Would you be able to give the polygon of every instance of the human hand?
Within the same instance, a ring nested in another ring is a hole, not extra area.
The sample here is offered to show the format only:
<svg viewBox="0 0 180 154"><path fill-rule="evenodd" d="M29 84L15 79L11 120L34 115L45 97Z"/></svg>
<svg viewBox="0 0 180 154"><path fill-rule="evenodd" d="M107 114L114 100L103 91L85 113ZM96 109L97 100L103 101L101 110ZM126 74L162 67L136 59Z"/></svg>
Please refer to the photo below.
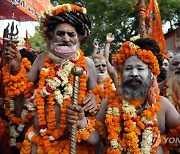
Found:
<svg viewBox="0 0 180 154"><path fill-rule="evenodd" d="M90 94L86 97L83 99L84 108L83 106L83 108L85 112L88 111L91 113L94 113L92 112L96 111L97 107L97 102L94 94L92 94L94 93Z"/></svg>
<svg viewBox="0 0 180 154"><path fill-rule="evenodd" d="M71 103L70 102L67 106L66 117L67 124L73 125L71 124L77 124L77 127L80 129L86 128L85 127L87 123L87 121L85 117L84 111L82 107L78 105L76 106Z"/></svg>
<svg viewBox="0 0 180 154"><path fill-rule="evenodd" d="M20 67L21 60L21 56L20 52L16 47L16 46L12 44L10 45L6 45L4 48L3 52L3 56L6 62L7 62L8 64L10 59L11 66L11 70L13 71L17 71Z"/></svg>
<svg viewBox="0 0 180 154"><path fill-rule="evenodd" d="M93 44L94 49L95 48L99 48L99 43L97 39L94 39Z"/></svg>
<svg viewBox="0 0 180 154"><path fill-rule="evenodd" d="M112 33L108 33L106 37L106 41L109 43L112 43L110 42L114 41L115 37Z"/></svg>

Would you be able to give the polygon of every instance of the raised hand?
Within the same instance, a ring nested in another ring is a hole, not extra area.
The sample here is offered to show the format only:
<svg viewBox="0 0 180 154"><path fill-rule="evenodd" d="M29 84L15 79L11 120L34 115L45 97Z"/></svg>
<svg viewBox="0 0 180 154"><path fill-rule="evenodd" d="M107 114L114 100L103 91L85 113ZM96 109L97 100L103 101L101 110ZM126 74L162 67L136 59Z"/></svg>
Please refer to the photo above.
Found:
<svg viewBox="0 0 180 154"><path fill-rule="evenodd" d="M114 41L115 37L112 33L108 33L106 37L106 41L109 43L112 43L110 42Z"/></svg>
<svg viewBox="0 0 180 154"><path fill-rule="evenodd" d="M3 56L6 62L9 63L10 61L11 65L11 71L17 71L20 67L21 59L21 55L19 50L12 44L10 45L6 45L4 48L3 52Z"/></svg>
<svg viewBox="0 0 180 154"><path fill-rule="evenodd" d="M93 43L93 47L98 49L99 47L99 43L97 39L94 39Z"/></svg>

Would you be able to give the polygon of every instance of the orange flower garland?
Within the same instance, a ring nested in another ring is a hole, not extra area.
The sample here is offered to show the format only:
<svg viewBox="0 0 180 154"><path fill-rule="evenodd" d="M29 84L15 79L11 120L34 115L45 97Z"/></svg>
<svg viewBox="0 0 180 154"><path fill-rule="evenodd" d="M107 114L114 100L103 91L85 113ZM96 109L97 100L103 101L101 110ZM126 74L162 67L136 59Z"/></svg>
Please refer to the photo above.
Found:
<svg viewBox="0 0 180 154"><path fill-rule="evenodd" d="M40 128L40 135L36 135L34 132L34 127L30 128L26 134L26 138L25 143L29 144L29 141L37 145L39 151L43 151L46 153L52 152L52 148L54 153L62 153L58 151L65 151L65 149L59 150L59 142L64 142L56 140L58 139L63 135L66 128L66 116L65 118L66 113L67 105L71 100L70 96L64 99L63 100L62 104L60 104L60 114L61 112L60 119L60 125L58 129L56 128L55 107L56 101L55 103L56 93L55 95L56 90L50 84L49 86L51 80L49 79L52 79L52 81L57 78L61 79L61 76L57 76L59 75L57 69L61 70L59 65L53 65L53 64L47 56L46 56L44 64L45 68L44 67L40 73L40 78L39 85L36 91L36 95L35 100L37 108L38 117L38 121ZM87 74L85 68L85 59L81 50L79 50L80 54L79 58L76 60L72 60L72 62L76 66L78 66L84 68L84 73L80 76L79 101L79 105L82 105L82 101L85 96L86 86L86 82ZM94 130L93 126L94 126L93 118L91 121L92 123L87 126L86 130L87 130L87 128L89 133ZM47 93L47 105L48 103L47 115L45 115L45 101L44 94L45 94ZM69 80L68 80L66 85L70 84L73 85L73 75L69 73ZM79 139L87 139L83 137L83 136L88 133L82 131ZM25 147L23 147L22 152L22 153L26 153ZM47 92L43 91L44 87L45 87Z"/></svg>
<svg viewBox="0 0 180 154"><path fill-rule="evenodd" d="M78 129L77 132L77 142L81 142L81 140L87 140L89 137L91 133L91 132L95 130L94 128L95 124L95 120L91 119L88 119L88 122L85 128L83 129Z"/></svg>
<svg viewBox="0 0 180 154"><path fill-rule="evenodd" d="M155 76L159 75L160 71L158 61L157 59L149 49L149 51L140 49L140 47L136 45L129 41L127 41L120 47L118 57L118 63L121 67L124 64L125 60L131 56L136 55L145 63L148 65L152 72Z"/></svg>
<svg viewBox="0 0 180 154"><path fill-rule="evenodd" d="M14 101L12 98L12 97L17 96L21 93L23 93L25 98L28 98L33 90L33 85L35 85L31 82L29 82L26 76L26 70L29 70L31 66L31 64L28 60L27 58L23 58L21 64L20 70L18 71L16 75L10 75L8 67L9 67L8 64L5 65L2 70L3 77L5 88L5 92L6 98L4 108L5 106L5 114L8 118L10 121L10 135L11 137L10 142L10 146L15 146L18 148L20 148L19 144L16 143L16 139L23 130L26 123L33 117L33 113L27 109L26 103L24 104L24 108L21 113L21 117L19 117L15 116L14 112L15 108L14 105Z"/></svg>
<svg viewBox="0 0 180 154"><path fill-rule="evenodd" d="M103 100L104 99L109 96L110 93L114 90L115 90L114 84L113 83L109 75L110 74L107 74L104 82L104 91L100 85L96 86L99 88L96 92L92 92L94 93L98 96L99 100L98 102L98 106L97 110L101 109L100 108L100 106ZM106 138L107 135L105 129L105 125L101 122L97 120L95 122L95 127L99 134L104 138Z"/></svg>
<svg viewBox="0 0 180 154"><path fill-rule="evenodd" d="M179 145L180 147L180 143L176 142L178 143L170 143L168 142L168 138L174 137L175 138L179 138L180 136L180 126L177 127L173 129L170 129L167 134L168 135L161 135L161 143L163 147L163 148L167 154L169 154L169 150L173 150L178 152L179 147L178 149Z"/></svg>
<svg viewBox="0 0 180 154"><path fill-rule="evenodd" d="M136 110L136 108L141 106L141 105L140 101L134 101L132 100L129 102L125 100L120 100L117 93L113 92L110 96L109 104L108 104L105 123L106 123L108 134L108 138L109 142L107 147L107 153L111 154L114 153L121 153L122 151L126 151L133 154L148 151L154 153L158 148L158 146L153 147L150 143L148 143L146 138L153 133L153 137L152 140L159 136L160 135L160 131L158 129L158 125L157 120L155 116L159 110L160 106L159 102L155 102L154 101L153 106L146 106L146 109L142 112L141 116L137 115ZM138 135L142 135L141 150L139 147L139 142ZM121 128L121 121L123 118L123 124ZM156 99L159 100L159 96L157 94ZM147 147L147 145L149 146L151 147ZM151 139L150 142L152 142Z"/></svg>
<svg viewBox="0 0 180 154"><path fill-rule="evenodd" d="M10 75L9 73L8 64L7 64L2 68L3 80L4 80L3 82L5 86L5 91L6 97L10 97L15 95L19 95L22 91L27 99L30 95L33 87L33 83L28 81L27 77L26 76L26 69L29 70L31 66L31 64L26 57L22 59L21 67L19 71L16 75Z"/></svg>

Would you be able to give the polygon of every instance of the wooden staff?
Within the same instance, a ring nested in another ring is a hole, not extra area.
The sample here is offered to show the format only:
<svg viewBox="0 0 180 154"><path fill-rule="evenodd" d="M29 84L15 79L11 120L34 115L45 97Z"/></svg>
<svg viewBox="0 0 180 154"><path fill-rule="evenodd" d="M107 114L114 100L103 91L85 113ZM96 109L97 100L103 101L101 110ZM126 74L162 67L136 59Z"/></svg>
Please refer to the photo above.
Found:
<svg viewBox="0 0 180 154"><path fill-rule="evenodd" d="M78 104L78 97L79 91L80 77L83 73L83 69L80 67L73 67L72 69L72 73L74 76L73 92L73 96L72 100L74 101L72 101L74 106L77 106ZM70 141L70 154L76 154L76 137L77 125L75 124L73 124L71 128Z"/></svg>
<svg viewBox="0 0 180 154"><path fill-rule="evenodd" d="M146 6L144 0L139 0L137 4L138 15L139 21L139 30L140 36L141 38L145 38L147 33L146 29L146 25L145 21L146 17L146 12L145 14L146 10Z"/></svg>

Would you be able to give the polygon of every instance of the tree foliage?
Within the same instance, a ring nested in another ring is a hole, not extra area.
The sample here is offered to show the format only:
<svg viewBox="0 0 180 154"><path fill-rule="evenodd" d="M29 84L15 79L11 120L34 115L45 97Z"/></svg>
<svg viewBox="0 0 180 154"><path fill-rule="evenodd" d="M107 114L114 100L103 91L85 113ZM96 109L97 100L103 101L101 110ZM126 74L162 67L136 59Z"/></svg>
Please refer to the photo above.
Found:
<svg viewBox="0 0 180 154"><path fill-rule="evenodd" d="M114 53L118 49L120 44L131 37L138 34L138 25L137 10L135 7L137 0L126 0L128 1L120 0L81 0L84 4L87 9L88 14L90 19L92 23L92 33L90 37L88 38L87 42L83 47L84 51L86 51L86 55L90 55L92 53L93 49L92 43L95 38L99 40L101 47L104 48L104 44L106 35L108 32L112 32L115 36L115 38L116 38L111 47L111 49ZM164 24L169 21L171 25L171 29L175 28L176 26L180 24L180 6L178 1L176 0L157 0L161 14L162 19L162 23ZM68 3L72 3L79 2L76 0L60 0L56 2L60 3L58 4ZM148 5L149 0L145 0L146 5ZM57 0L51 0L51 2L55 2Z"/></svg>
<svg viewBox="0 0 180 154"><path fill-rule="evenodd" d="M30 39L30 45L34 48L39 51L46 51L46 47L45 42L43 38L40 34L39 29L39 28L37 25L34 36L30 37L29 41Z"/></svg>

